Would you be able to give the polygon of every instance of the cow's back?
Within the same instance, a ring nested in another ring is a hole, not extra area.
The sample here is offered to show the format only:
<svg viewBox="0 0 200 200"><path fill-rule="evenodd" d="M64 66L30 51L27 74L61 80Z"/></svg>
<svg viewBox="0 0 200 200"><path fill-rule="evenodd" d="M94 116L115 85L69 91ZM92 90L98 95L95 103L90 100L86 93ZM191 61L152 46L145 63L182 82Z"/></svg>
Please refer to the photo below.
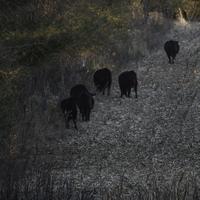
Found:
<svg viewBox="0 0 200 200"><path fill-rule="evenodd" d="M87 87L82 84L77 84L79 85L75 85L75 86L71 88L70 92L70 96L76 99L80 97L82 93L88 92L87 88L85 88Z"/></svg>
<svg viewBox="0 0 200 200"><path fill-rule="evenodd" d="M105 68L101 69L100 69L95 72L93 78L95 85L99 85L97 84L103 85L107 83L110 83L112 78L111 71L109 69Z"/></svg>
<svg viewBox="0 0 200 200"><path fill-rule="evenodd" d="M82 93L80 97L77 101L77 103L80 109L81 108L87 108L92 109L94 105L94 100L92 96L92 95L86 93Z"/></svg>
<svg viewBox="0 0 200 200"><path fill-rule="evenodd" d="M169 40L171 41L167 41L164 45L164 48L167 53L173 55L178 53L180 48L178 42L179 41Z"/></svg>
<svg viewBox="0 0 200 200"><path fill-rule="evenodd" d="M125 85L130 85L132 86L137 80L137 76L135 72L133 71L128 71L121 73L119 76L119 84L123 86L123 85L127 86Z"/></svg>

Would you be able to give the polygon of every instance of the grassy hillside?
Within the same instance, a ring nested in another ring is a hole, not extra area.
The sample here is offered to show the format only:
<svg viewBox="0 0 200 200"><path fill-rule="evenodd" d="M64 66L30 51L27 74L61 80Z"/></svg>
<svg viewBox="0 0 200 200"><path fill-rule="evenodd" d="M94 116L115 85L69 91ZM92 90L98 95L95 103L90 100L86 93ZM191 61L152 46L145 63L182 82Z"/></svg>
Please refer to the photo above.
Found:
<svg viewBox="0 0 200 200"><path fill-rule="evenodd" d="M0 177L0 199L20 199L20 194L26 199L165 199L199 199L199 161L198 157L199 135L199 87L199 22L180 23L173 21L175 10L180 7L186 10L190 19L198 19L198 9L193 5L198 5L198 1L125 1L86 1L82 0L74 1L33 0L29 1L4 1L0 2L0 29L0 143L1 172ZM70 88L77 83L83 83L93 92L92 75L95 70L106 66L113 71L113 80L112 93L110 97L104 97L98 94L95 100L95 106L89 123L85 123L78 120L79 131L65 129L63 117L60 111L59 104L61 100L69 95ZM117 78L120 72L125 70L134 70L138 73L139 85L139 99L120 99ZM163 43L169 39L175 39L180 41L181 50L174 65L169 65L163 49Z"/></svg>

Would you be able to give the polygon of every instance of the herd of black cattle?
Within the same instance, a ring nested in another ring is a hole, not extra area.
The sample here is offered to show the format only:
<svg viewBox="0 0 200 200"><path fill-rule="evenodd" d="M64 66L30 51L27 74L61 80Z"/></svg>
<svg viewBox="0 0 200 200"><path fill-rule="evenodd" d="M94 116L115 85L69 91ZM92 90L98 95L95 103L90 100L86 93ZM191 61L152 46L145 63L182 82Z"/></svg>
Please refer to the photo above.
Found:
<svg viewBox="0 0 200 200"><path fill-rule="evenodd" d="M89 121L90 119L90 113L94 106L94 99L93 97L95 94L88 91L88 89L82 84L78 84L71 88L70 93L70 97L61 101L61 108L64 115L66 126L68 129L69 127L69 122L72 120L74 124L75 129L77 129L77 123L76 125L77 117L77 112L78 112L77 108L78 106L83 121ZM133 89L134 87L135 94L135 98L137 98L137 88L138 84L137 77L136 73L132 70L133 71L126 71L121 73L118 78L118 81L121 93L122 98L124 94L126 97L130 97L132 87ZM110 70L106 68L105 68L97 70L94 74L93 79L97 92L103 92L103 96L105 94L105 90L107 90L107 94L109 97L110 93L110 90L112 82L112 74ZM167 41L164 45L164 49L168 57L170 65L171 64L173 64L177 53L179 52L179 45L177 41L171 40Z"/></svg>

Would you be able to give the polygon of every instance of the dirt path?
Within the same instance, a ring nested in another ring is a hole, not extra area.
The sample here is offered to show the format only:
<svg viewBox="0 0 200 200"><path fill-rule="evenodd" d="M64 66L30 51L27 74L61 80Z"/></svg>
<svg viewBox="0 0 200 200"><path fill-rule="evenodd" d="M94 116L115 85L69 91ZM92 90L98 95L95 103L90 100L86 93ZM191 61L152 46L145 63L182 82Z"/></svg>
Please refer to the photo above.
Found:
<svg viewBox="0 0 200 200"><path fill-rule="evenodd" d="M49 145L52 149L54 157L59 165L58 169L64 169L64 175L76 180L80 186L89 187L101 187L110 188L115 186L121 181L121 177L125 177L126 185L137 182L138 180L143 181L150 174L154 173L160 176L171 176L182 169L189 170L199 171L200 161L200 83L200 24L195 24L185 28L176 26L166 39L174 38L180 41L181 48L174 65L170 65L162 48L144 59L137 67L134 62L121 71L132 69L137 72L139 81L139 97L137 101L134 97L134 93L132 93L133 98L119 98L120 94L117 79L117 75L114 75L112 92L110 97L98 95L95 100L95 106L89 123L78 123L79 131L65 130L63 127L58 129L49 130L49 135L54 134L62 137L53 140Z"/></svg>

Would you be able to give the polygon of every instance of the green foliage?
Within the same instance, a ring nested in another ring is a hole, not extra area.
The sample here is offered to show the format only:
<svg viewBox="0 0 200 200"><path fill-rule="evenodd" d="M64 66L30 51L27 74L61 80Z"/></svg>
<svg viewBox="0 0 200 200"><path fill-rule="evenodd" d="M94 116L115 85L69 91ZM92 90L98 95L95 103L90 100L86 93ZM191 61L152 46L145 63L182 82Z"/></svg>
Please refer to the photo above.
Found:
<svg viewBox="0 0 200 200"><path fill-rule="evenodd" d="M17 26L20 21L16 20L16 30L9 29L9 25L6 26L0 34L0 38L6 47L11 47L13 51L17 51L15 61L18 64L33 65L44 60L46 58L51 56L51 54L64 50L70 54L70 52L77 54L84 51L99 52L109 52L113 49L112 45L118 41L123 44L128 42L129 37L126 31L130 28L131 20L131 9L130 4L127 0L122 3L117 1L108 6L108 3L97 1L91 2L80 0L75 3L70 2L66 3L62 2L65 12L60 13L58 10L52 21L46 21L46 16L52 16L51 9L48 14L42 15L40 21L36 27L34 23L32 28L27 28L26 23L31 23L33 19L26 22L21 21L21 25ZM13 21L9 23L13 24ZM22 25L25 28L21 28ZM115 50L119 52L119 49Z"/></svg>
<svg viewBox="0 0 200 200"><path fill-rule="evenodd" d="M52 54L64 51L72 56L81 54L89 51L101 56L102 55L118 54L119 60L122 54L128 54L131 42L129 31L133 31L137 30L133 26L133 19L138 19L142 20L141 15L148 17L148 13L154 11L162 12L166 16L172 18L178 7L184 7L191 11L191 6L199 2L179 0L168 1L162 0L145 0L141 1L137 0L115 1L101 1L97 0L93 1L80 0L76 1L53 0L47 1L34 0L28 1L2 1L1 16L1 26L0 39L6 48L13 48L10 53L15 61L14 64L33 65L43 62L46 58L50 58ZM195 13L190 15L198 16L198 5Z"/></svg>

